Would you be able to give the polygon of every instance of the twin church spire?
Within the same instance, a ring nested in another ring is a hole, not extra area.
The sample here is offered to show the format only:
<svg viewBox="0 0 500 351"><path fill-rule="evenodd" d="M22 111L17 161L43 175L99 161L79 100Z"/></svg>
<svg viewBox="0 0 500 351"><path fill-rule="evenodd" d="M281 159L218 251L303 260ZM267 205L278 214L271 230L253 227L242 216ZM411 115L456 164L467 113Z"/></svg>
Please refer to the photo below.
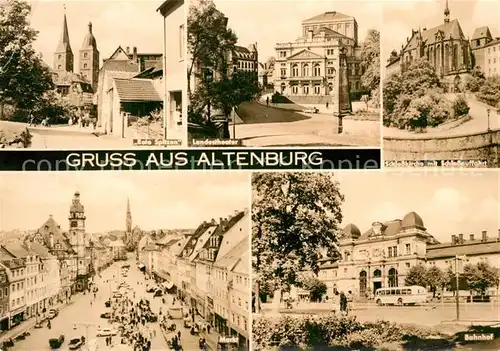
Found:
<svg viewBox="0 0 500 351"><path fill-rule="evenodd" d="M96 40L92 32L92 23L90 21L88 27L88 31L84 39L80 50L79 51L79 65L78 72L86 78L91 84L95 92L97 87L99 66L99 53ZM66 6L64 6L63 25L60 40L54 54L54 59L53 70L59 73L68 72L74 72L74 55L71 47L66 10Z"/></svg>

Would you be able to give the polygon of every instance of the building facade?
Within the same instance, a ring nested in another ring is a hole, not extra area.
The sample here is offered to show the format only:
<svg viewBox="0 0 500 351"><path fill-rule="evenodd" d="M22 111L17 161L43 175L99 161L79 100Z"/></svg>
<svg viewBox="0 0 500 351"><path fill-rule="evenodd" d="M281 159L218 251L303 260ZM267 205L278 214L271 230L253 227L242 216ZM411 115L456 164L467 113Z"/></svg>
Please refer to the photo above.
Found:
<svg viewBox="0 0 500 351"><path fill-rule="evenodd" d="M10 288L8 268L1 263L0 264L0 330L3 331L8 330L9 326L9 321L10 305L9 294Z"/></svg>
<svg viewBox="0 0 500 351"><path fill-rule="evenodd" d="M341 66L346 64L349 92L358 92L362 90L360 79L363 72L360 59L361 49L358 43L358 25L354 17L333 11L318 15L302 22L302 36L293 42L281 43L276 43L276 61L274 65L274 90L285 96L296 97L305 97L304 100L319 101L319 97L324 97L325 102L330 101L330 97L336 98L340 89L338 77Z"/></svg>
<svg viewBox="0 0 500 351"><path fill-rule="evenodd" d="M494 38L491 33L489 27L485 26L476 29L471 39L471 47L475 62L475 68L479 69L486 77L491 77L500 75L500 38Z"/></svg>
<svg viewBox="0 0 500 351"><path fill-rule="evenodd" d="M187 88L185 83L186 77L186 66L185 62L187 50L186 44L187 32L185 25L185 5L184 0L167 0L162 4L158 10L163 17L164 23L163 82L164 80L164 134L166 139L179 140L185 142L187 126Z"/></svg>
<svg viewBox="0 0 500 351"><path fill-rule="evenodd" d="M25 318L26 309L25 292L26 267L24 261L21 259L17 258L2 246L0 246L0 261L2 265L6 270L9 283L9 308L7 329L9 329L16 325L20 324Z"/></svg>
<svg viewBox="0 0 500 351"><path fill-rule="evenodd" d="M330 299L339 292L350 293L356 298L362 299L372 296L376 290L380 288L404 286L406 277L411 267L420 264L437 266L445 270L453 263L456 255L466 255L470 263L485 262L500 270L500 230L497 237L489 238L485 231L479 238L470 233L469 241L461 234L452 236L452 241L448 243L440 243L428 232L421 217L416 212L410 212L401 219L383 222L374 222L371 228L362 233L356 225L350 224L343 229L343 235L339 241L341 258L337 260L324 257L318 277L322 281L327 285L326 297ZM295 290L294 295L300 295L300 290Z"/></svg>

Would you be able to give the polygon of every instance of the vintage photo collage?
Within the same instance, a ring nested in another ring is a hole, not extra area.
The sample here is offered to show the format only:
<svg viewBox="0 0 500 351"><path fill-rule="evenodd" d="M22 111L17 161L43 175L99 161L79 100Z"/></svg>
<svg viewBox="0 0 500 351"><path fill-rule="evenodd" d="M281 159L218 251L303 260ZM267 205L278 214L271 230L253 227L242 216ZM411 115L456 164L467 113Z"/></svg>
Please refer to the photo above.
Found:
<svg viewBox="0 0 500 351"><path fill-rule="evenodd" d="M0 3L0 215L0 350L159 350L500 350L500 3L492 0L161 0L97 1L5 0ZM22 172L2 170L2 154L21 158L41 152L104 150L192 150L225 149L382 150L381 170L247 170Z"/></svg>

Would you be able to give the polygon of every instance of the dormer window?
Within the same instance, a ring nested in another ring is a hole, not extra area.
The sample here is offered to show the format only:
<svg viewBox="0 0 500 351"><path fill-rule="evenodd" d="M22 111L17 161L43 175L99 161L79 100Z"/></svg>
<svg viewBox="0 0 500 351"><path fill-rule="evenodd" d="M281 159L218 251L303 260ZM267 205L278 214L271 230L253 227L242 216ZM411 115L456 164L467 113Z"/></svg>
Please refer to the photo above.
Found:
<svg viewBox="0 0 500 351"><path fill-rule="evenodd" d="M378 222L374 222L372 225L372 229L373 235L377 236L382 235L382 223Z"/></svg>

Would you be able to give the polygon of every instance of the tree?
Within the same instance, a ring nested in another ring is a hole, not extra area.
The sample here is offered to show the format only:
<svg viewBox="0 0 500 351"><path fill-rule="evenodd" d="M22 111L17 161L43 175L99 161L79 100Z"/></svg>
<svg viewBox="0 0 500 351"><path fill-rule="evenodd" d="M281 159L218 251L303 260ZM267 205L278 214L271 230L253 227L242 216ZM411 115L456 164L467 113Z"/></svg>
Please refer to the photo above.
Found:
<svg viewBox="0 0 500 351"><path fill-rule="evenodd" d="M259 96L261 89L258 84L257 78L253 72L236 71L229 77L223 77L220 80L213 82L208 96L214 106L221 109L224 113L227 117L233 108L239 106L242 102L249 101Z"/></svg>
<svg viewBox="0 0 500 351"><path fill-rule="evenodd" d="M480 262L475 265L469 264L465 265L464 270L464 275L470 290L478 292L482 295L485 295L487 288L498 286L499 282L499 277L498 273L496 269L485 262Z"/></svg>
<svg viewBox="0 0 500 351"><path fill-rule="evenodd" d="M274 56L272 56L268 58L266 62L266 69L270 69L269 68L274 66L276 59Z"/></svg>
<svg viewBox="0 0 500 351"><path fill-rule="evenodd" d="M500 101L500 77L494 76L495 77L490 77L485 80L483 84L479 89L479 90L476 94L477 98L482 101L492 106L498 106Z"/></svg>
<svg viewBox="0 0 500 351"><path fill-rule="evenodd" d="M435 266L431 266L426 272L427 280L426 278L427 283L430 287L432 292L433 292L433 298L435 297L437 288L443 288L446 284L448 280L448 278L445 272L440 269L440 268Z"/></svg>
<svg viewBox="0 0 500 351"><path fill-rule="evenodd" d="M214 72L220 71L223 65L227 64L228 53L232 52L237 41L237 37L233 31L227 27L227 19L222 12L218 11L212 0L199 0L194 2L190 5L187 23L188 27L187 40L188 51L191 61L188 67L187 76L189 98L191 99L192 92L191 81L193 74L202 75L204 69L210 69Z"/></svg>
<svg viewBox="0 0 500 351"><path fill-rule="evenodd" d="M300 273L307 270L317 275L320 269L321 250L325 250L328 257L338 258L338 248L337 241L340 235L339 226L342 220L341 206L344 200L344 196L340 193L339 184L333 178L331 174L315 173L254 173L252 181L253 194L252 215L252 241L253 267L256 274L256 283L265 282L272 283L276 289L285 289L292 285L300 285Z"/></svg>
<svg viewBox="0 0 500 351"><path fill-rule="evenodd" d="M424 265L422 264L418 264L416 265L411 267L405 279L405 285L410 286L414 285L426 287L428 284L427 276L428 277L427 271Z"/></svg>
<svg viewBox="0 0 500 351"><path fill-rule="evenodd" d="M0 3L0 77L0 118L3 118L2 113L4 103L9 103L21 108L31 109L43 95L47 91L54 88L52 78L48 69L42 61L40 56L35 53L32 44L36 40L38 32L31 28L29 22L31 7L27 2L22 0L8 0Z"/></svg>
<svg viewBox="0 0 500 351"><path fill-rule="evenodd" d="M434 100L434 90L440 87L439 78L431 64L426 60L422 59L418 59L413 61L403 69L401 73L390 75L384 82L383 94L384 100L384 126L394 126L403 129L407 127L418 127L435 126L441 123L452 114L448 111L442 111L449 108L443 99L439 100L443 103L431 113L427 108L423 109L430 97ZM424 97L430 94L430 96L422 101L413 101Z"/></svg>
<svg viewBox="0 0 500 351"><path fill-rule="evenodd" d="M310 294L310 298L311 302L320 302L323 295L327 293L327 288L326 284L317 278L315 277L308 276L303 279L302 285L301 285L303 289L308 290Z"/></svg>
<svg viewBox="0 0 500 351"><path fill-rule="evenodd" d="M480 67L476 67L472 70L471 75L472 76L468 78L466 82L466 89L472 92L478 92L481 87L484 83L486 79L486 78Z"/></svg>
<svg viewBox="0 0 500 351"><path fill-rule="evenodd" d="M380 86L380 32L372 29L373 30L369 30L368 34L363 44L361 51L361 65L364 69L364 72L361 78L361 83L363 87L370 91L378 90Z"/></svg>

